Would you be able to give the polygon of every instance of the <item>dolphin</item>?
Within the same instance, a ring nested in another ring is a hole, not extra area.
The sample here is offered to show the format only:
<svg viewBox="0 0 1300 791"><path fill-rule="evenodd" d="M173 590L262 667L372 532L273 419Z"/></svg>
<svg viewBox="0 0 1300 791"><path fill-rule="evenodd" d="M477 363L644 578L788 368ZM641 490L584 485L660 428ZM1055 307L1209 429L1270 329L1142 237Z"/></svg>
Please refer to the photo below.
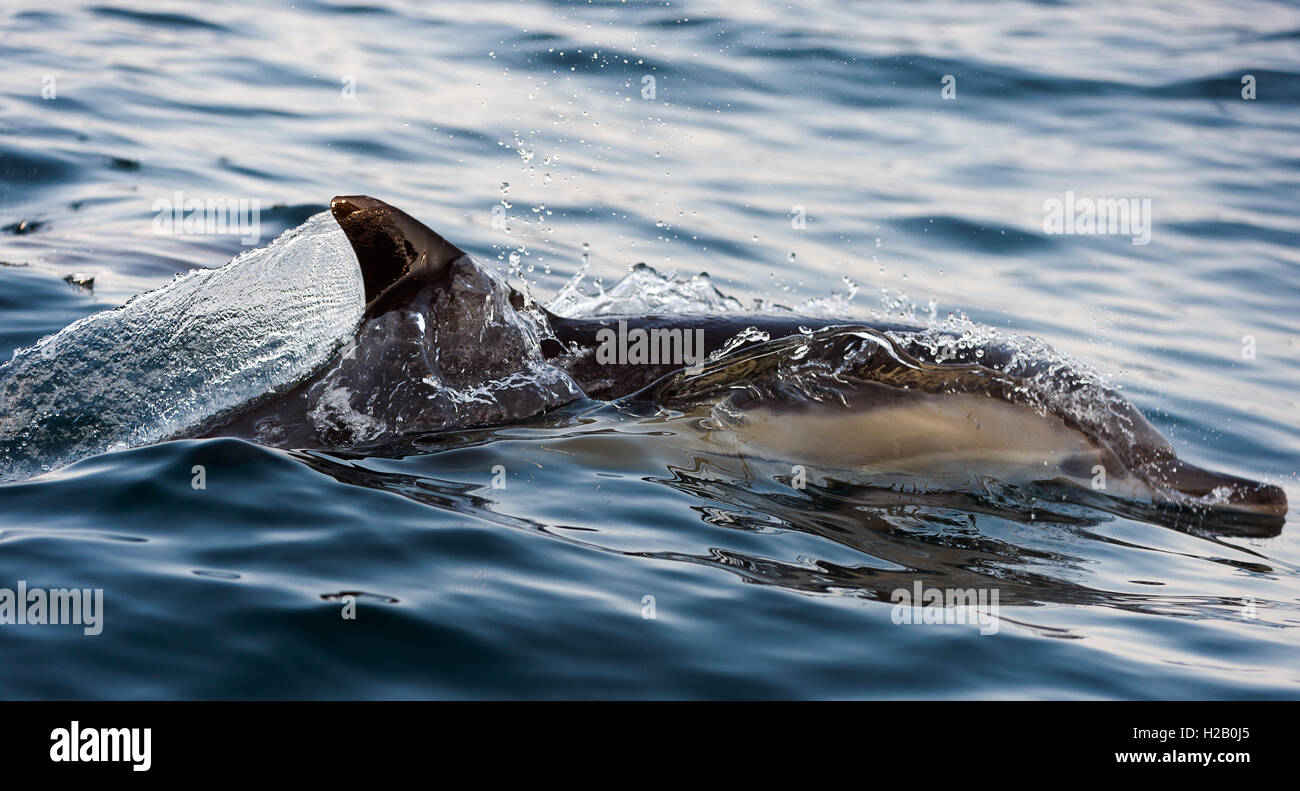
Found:
<svg viewBox="0 0 1300 791"><path fill-rule="evenodd" d="M335 304L336 326L356 326L327 359L286 389L276 388L179 429L166 439L232 436L283 449L376 450L413 435L525 420L585 398L670 411L693 426L701 441L748 463L803 464L828 480L861 477L950 483L983 476L1067 481L1133 500L1276 517L1286 513L1286 494L1278 487L1197 467L1179 459L1171 444L1121 395L1052 360L1006 346L956 347L924 328L843 318L743 313L560 317L514 289L456 245L401 210L371 196L334 197L329 210L355 256L361 280L356 298L359 320ZM156 330L171 338L164 321ZM195 324L181 315L177 326Z"/></svg>
<svg viewBox="0 0 1300 791"><path fill-rule="evenodd" d="M340 196L331 200L331 212L353 246L364 280L367 305L357 336L326 366L294 388L204 428L202 436L239 436L266 444L297 448L374 446L400 434L518 421L583 398L653 404L698 418L708 441L743 457L806 463L832 477L857 471L947 483L976 476L1065 480L1127 499L1273 516L1286 513L1286 495L1279 487L1204 469L1180 460L1171 445L1132 404L1113 390L1047 366L1026 366L1014 350L993 346L940 361L918 327L786 314L643 315L573 318L556 315L510 287L459 248L401 210L369 196ZM635 336L651 348L679 354L602 354L603 346Z"/></svg>

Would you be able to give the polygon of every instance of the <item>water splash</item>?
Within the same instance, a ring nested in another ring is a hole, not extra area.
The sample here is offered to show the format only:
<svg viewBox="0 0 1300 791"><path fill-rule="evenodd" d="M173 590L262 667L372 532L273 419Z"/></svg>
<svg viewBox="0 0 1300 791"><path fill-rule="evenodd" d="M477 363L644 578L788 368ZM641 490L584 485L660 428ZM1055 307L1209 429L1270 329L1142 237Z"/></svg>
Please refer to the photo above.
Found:
<svg viewBox="0 0 1300 791"><path fill-rule="evenodd" d="M846 277L847 294L835 292L822 297L814 297L788 306L765 298L756 299L748 307L742 301L719 290L705 271L684 279L672 270L665 274L644 263L633 265L627 274L608 289L588 277L589 247L584 245L583 261L577 272L545 306L555 314L567 317L588 317L612 315L729 313L733 312L784 313L826 318L848 318L857 313L853 301L859 288Z"/></svg>
<svg viewBox="0 0 1300 791"><path fill-rule="evenodd" d="M262 248L245 252L220 269L191 271L161 288L137 296L119 308L90 315L22 350L0 368L0 480L12 480L56 468L89 455L152 443L176 436L209 418L237 408L262 395L291 386L322 366L357 328L364 308L364 287L359 266L347 238L328 212L321 212Z"/></svg>
<svg viewBox="0 0 1300 791"><path fill-rule="evenodd" d="M645 263L638 263L621 279L606 291L598 282L588 282L585 264L546 306L553 312L564 317L581 317L662 313L717 313L745 310L741 301L724 294L715 287L707 273L700 273L686 280L679 279L674 271L664 276Z"/></svg>

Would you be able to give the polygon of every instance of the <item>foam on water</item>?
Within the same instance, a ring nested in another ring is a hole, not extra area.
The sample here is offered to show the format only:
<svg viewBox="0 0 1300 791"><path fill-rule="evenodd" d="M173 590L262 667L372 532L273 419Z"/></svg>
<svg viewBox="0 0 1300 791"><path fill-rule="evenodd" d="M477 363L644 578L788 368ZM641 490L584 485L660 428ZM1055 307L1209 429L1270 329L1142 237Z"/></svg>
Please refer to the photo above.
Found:
<svg viewBox="0 0 1300 791"><path fill-rule="evenodd" d="M357 328L364 309L364 286L356 257L343 231L326 211L261 248L245 252L220 269L191 271L161 288L138 296L119 308L88 316L16 353L0 369L0 480L11 480L39 473L96 453L148 444L180 435L208 418L239 407L262 395L291 386L322 366Z"/></svg>

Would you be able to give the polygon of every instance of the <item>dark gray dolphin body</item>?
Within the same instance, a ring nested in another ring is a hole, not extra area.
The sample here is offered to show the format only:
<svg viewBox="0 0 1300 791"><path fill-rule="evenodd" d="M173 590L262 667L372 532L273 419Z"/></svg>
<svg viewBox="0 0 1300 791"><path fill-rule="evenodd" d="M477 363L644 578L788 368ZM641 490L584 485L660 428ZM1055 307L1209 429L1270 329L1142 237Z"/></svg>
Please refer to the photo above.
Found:
<svg viewBox="0 0 1300 791"><path fill-rule="evenodd" d="M535 303L525 306L525 298L448 241L395 207L367 196L345 196L333 199L330 209L354 247L364 280L367 303L361 328L331 363L286 393L272 394L233 415L223 415L200 428L193 436L237 436L280 447L335 447L373 444L399 434L507 422L528 417L583 397L610 400L628 395L682 367L682 362L606 363L595 353L602 332L610 332L621 322L632 330L698 330L703 343L694 351L699 357L716 352L743 330L754 328L770 337L784 337L804 327L828 326L836 321L793 316L617 316L595 319L563 319Z"/></svg>
<svg viewBox="0 0 1300 791"><path fill-rule="evenodd" d="M1103 468L1127 495L1158 501L1179 500L1247 513L1285 514L1286 496L1278 487L1201 469L1179 460L1167 440L1126 400L1109 390L1103 418L1080 417L1052 399L1035 398L1024 371L1001 370L996 347L978 359L928 360L925 346L902 343L888 335L917 328L778 314L561 317L531 303L454 245L405 213L373 197L335 197L330 208L355 250L365 283L367 306L357 335L331 362L299 385L203 425L193 436L236 436L279 447L312 448L366 447L400 435L522 420L581 398L652 400L675 409L711 411L711 426L723 426L741 446L818 461L834 468L877 465L884 458L925 466L939 459L977 467L990 459L1024 465L1051 460L1053 473L1082 482ZM687 368L672 355L634 362L599 352L602 342L634 330L689 333L697 360L711 354L708 364Z"/></svg>

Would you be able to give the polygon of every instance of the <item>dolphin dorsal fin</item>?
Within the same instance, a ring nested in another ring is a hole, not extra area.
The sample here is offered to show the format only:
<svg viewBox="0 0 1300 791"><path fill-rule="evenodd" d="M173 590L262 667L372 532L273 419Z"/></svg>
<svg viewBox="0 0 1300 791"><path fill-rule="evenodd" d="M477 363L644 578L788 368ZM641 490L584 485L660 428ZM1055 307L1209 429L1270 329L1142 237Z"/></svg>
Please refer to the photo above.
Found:
<svg viewBox="0 0 1300 791"><path fill-rule="evenodd" d="M401 282L434 283L446 278L453 262L466 255L463 251L429 228L401 210L373 197L357 195L336 197L331 200L331 212L347 236L356 254L363 275L367 313L373 315L392 305L394 290Z"/></svg>

